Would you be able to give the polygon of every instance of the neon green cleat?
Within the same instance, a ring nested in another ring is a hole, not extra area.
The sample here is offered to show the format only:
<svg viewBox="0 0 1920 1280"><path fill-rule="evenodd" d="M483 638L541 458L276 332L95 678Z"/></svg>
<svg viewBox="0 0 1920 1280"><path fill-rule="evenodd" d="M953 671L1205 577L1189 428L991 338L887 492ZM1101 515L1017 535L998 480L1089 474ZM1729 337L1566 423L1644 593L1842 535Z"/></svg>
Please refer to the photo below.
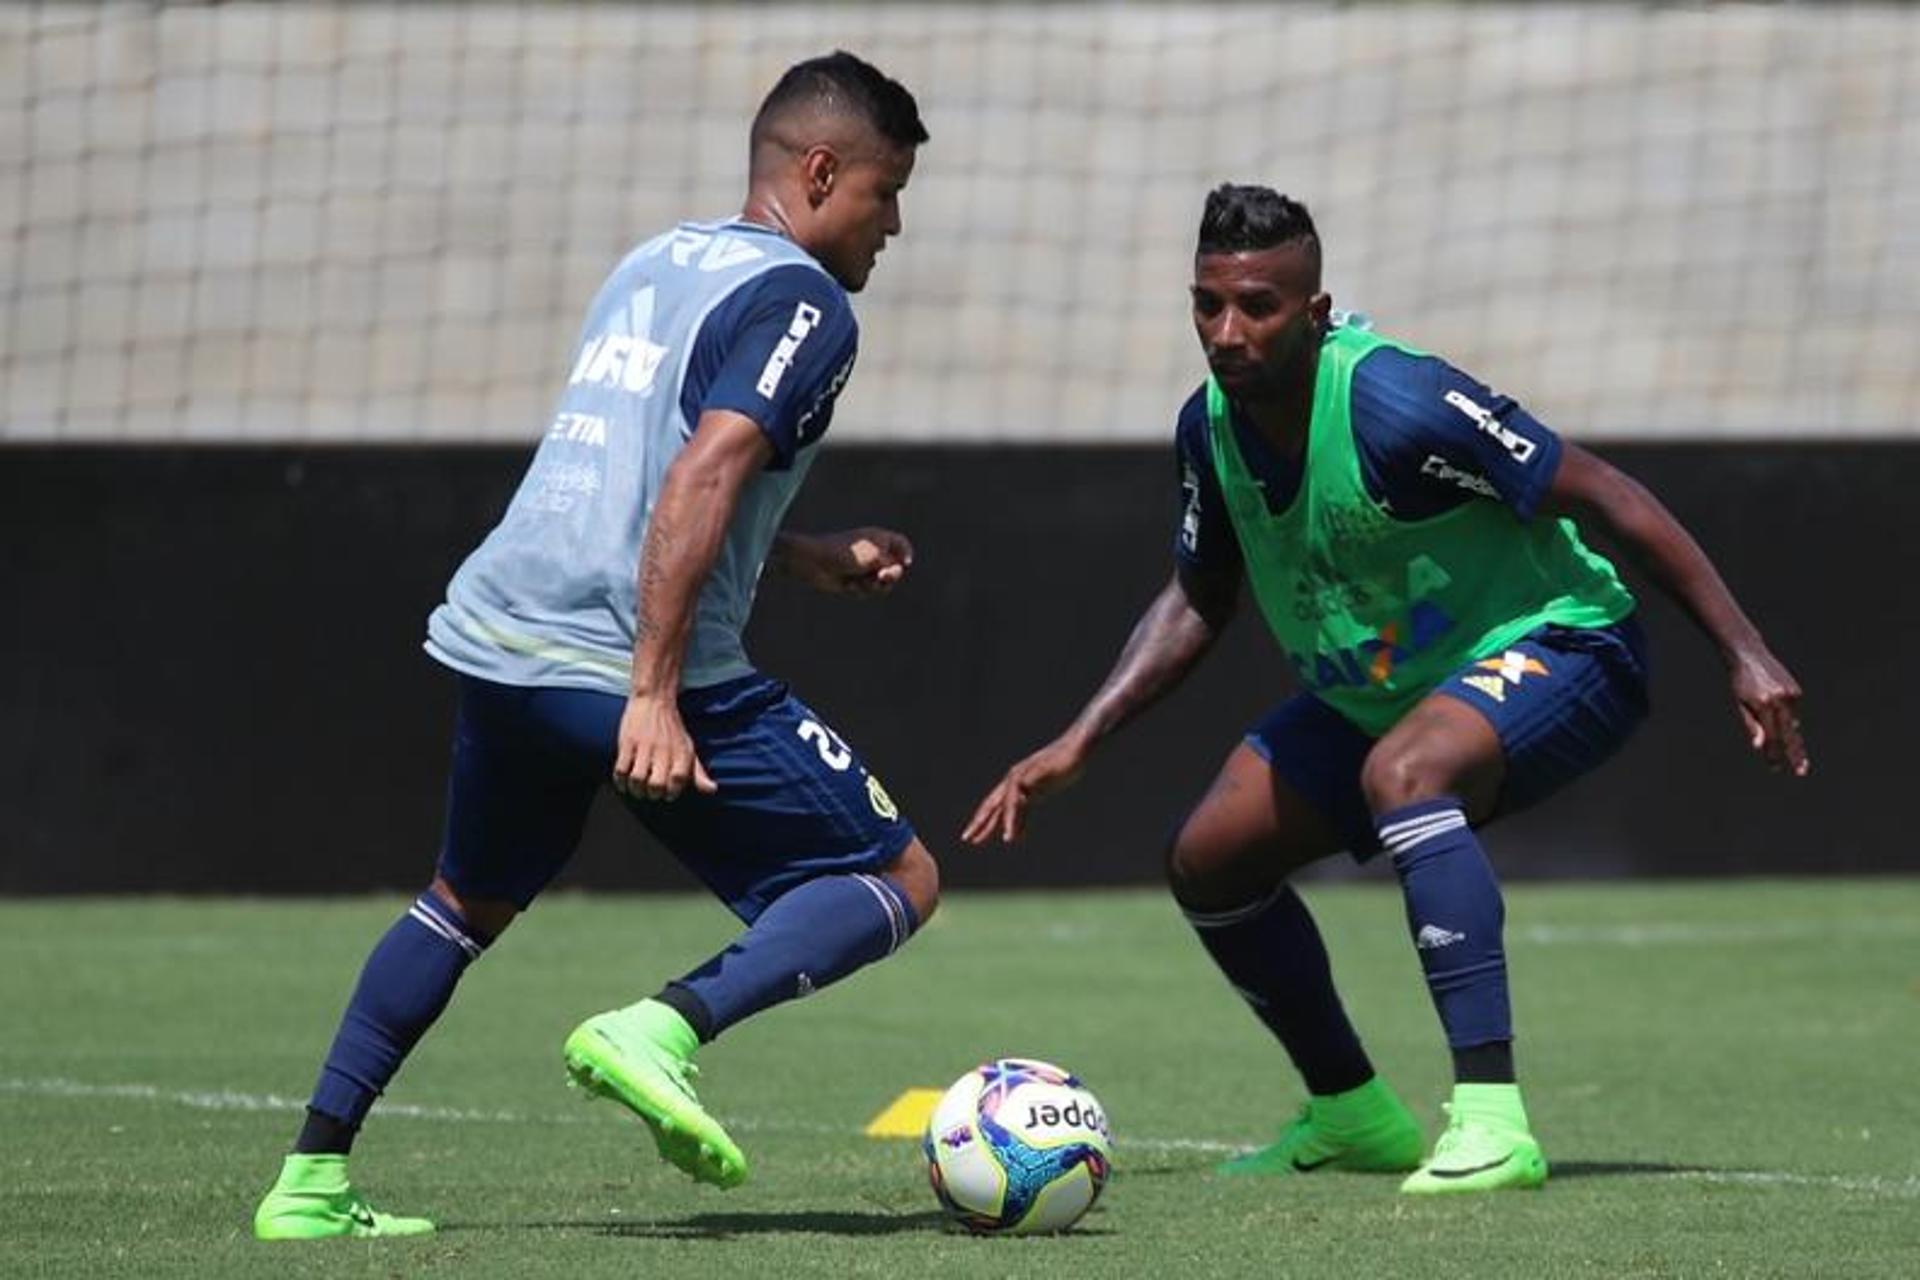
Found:
<svg viewBox="0 0 1920 1280"><path fill-rule="evenodd" d="M747 1159L719 1124L701 1106L690 1083L698 1073L691 1057L699 1045L695 1031L675 1009L649 998L629 1007L593 1016L568 1036L563 1052L571 1081L591 1095L612 1098L631 1110L651 1128L660 1156L696 1179L725 1189L740 1185L748 1175Z"/></svg>
<svg viewBox="0 0 1920 1280"><path fill-rule="evenodd" d="M260 1240L301 1240L346 1237L360 1238L417 1236L434 1233L435 1225L427 1219L399 1217L374 1211L348 1181L344 1154L288 1154L278 1179L256 1210L253 1233Z"/></svg>
<svg viewBox="0 0 1920 1280"><path fill-rule="evenodd" d="M1405 1172L1418 1166L1425 1144L1417 1121L1384 1081L1377 1076L1359 1087L1339 1094L1311 1097L1275 1143L1233 1159L1217 1167L1219 1173L1234 1175L1276 1175L1313 1172L1322 1169L1368 1172Z"/></svg>
<svg viewBox="0 0 1920 1280"><path fill-rule="evenodd" d="M1401 1191L1413 1194L1438 1194L1541 1187L1548 1178L1548 1164L1536 1139L1531 1135L1517 1084L1463 1084L1455 1086L1448 1127L1437 1141L1432 1157L1402 1183Z"/></svg>

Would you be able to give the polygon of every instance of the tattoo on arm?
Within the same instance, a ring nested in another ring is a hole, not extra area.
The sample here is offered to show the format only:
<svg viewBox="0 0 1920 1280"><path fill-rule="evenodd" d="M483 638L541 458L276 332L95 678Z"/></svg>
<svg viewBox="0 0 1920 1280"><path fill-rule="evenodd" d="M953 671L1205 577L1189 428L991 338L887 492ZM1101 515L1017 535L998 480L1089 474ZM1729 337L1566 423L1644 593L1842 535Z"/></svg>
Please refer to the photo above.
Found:
<svg viewBox="0 0 1920 1280"><path fill-rule="evenodd" d="M770 447L754 422L741 416L719 412L701 417L720 419L696 430L694 441L672 463L649 521L638 570L632 686L634 694L670 694L677 688L699 594L718 556L743 486L769 455Z"/></svg>
<svg viewBox="0 0 1920 1280"><path fill-rule="evenodd" d="M658 628L655 620L659 599L665 588L665 563L671 555L675 544L675 535L670 520L660 518L656 517L650 522L642 553L636 622L636 648L647 645L657 639Z"/></svg>
<svg viewBox="0 0 1920 1280"><path fill-rule="evenodd" d="M1136 624L1111 672L1072 726L1090 742L1113 732L1178 685L1212 645L1231 614L1232 599L1208 598L1204 614L1189 595L1190 586L1177 576L1162 590Z"/></svg>

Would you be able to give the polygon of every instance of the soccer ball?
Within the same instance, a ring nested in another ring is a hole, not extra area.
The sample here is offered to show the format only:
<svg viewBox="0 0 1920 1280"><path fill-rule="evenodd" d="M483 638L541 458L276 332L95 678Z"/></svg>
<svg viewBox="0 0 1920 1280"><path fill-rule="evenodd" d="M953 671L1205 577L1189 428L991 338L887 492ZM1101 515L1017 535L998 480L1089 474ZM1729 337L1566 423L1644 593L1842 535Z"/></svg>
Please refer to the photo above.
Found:
<svg viewBox="0 0 1920 1280"><path fill-rule="evenodd" d="M1106 1116L1095 1096L1067 1071L1041 1061L1007 1058L984 1063L952 1084L935 1108L923 1144L933 1191L950 1216L969 1230L981 1233L1035 1234L1064 1231L1079 1219L1098 1198L1110 1172L1111 1137Z"/></svg>

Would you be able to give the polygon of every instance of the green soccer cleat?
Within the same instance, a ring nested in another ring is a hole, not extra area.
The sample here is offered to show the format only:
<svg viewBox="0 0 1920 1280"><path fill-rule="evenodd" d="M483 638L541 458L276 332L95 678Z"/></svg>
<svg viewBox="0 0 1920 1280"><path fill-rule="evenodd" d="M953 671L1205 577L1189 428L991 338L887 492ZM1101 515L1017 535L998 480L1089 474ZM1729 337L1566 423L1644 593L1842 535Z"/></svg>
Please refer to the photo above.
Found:
<svg viewBox="0 0 1920 1280"><path fill-rule="evenodd" d="M695 1031L675 1009L649 998L634 1005L590 1018L569 1034L563 1050L570 1081L591 1095L612 1098L633 1111L652 1131L660 1156L696 1179L725 1189L740 1185L749 1174L745 1156L718 1123L701 1106L690 1083L698 1071L691 1058L699 1044Z"/></svg>
<svg viewBox="0 0 1920 1280"><path fill-rule="evenodd" d="M1536 1139L1531 1135L1517 1084L1463 1084L1455 1086L1448 1127L1437 1141L1432 1157L1402 1183L1401 1191L1413 1194L1441 1194L1509 1189L1538 1189L1548 1180L1548 1164Z"/></svg>
<svg viewBox="0 0 1920 1280"><path fill-rule="evenodd" d="M1377 1076L1359 1087L1339 1094L1311 1097L1275 1143L1232 1159L1216 1169L1227 1175L1285 1175L1328 1169L1363 1172L1404 1172L1418 1167L1425 1144L1417 1121L1384 1081Z"/></svg>
<svg viewBox="0 0 1920 1280"><path fill-rule="evenodd" d="M427 1235L436 1230L428 1219L399 1217L374 1211L348 1180L344 1154L294 1154L287 1155L277 1181L259 1205L254 1216L254 1235L261 1240L302 1240L344 1237L379 1238Z"/></svg>

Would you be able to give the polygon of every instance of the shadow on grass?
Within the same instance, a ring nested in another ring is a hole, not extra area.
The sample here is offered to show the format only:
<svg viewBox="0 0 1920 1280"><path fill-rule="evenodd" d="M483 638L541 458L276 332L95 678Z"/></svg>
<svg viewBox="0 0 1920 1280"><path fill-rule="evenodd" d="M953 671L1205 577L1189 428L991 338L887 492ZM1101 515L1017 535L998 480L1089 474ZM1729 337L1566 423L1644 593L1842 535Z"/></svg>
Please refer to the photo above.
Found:
<svg viewBox="0 0 1920 1280"><path fill-rule="evenodd" d="M627 1222L599 1220L550 1221L520 1224L537 1229L574 1230L615 1238L723 1240L743 1236L823 1234L853 1237L916 1233L965 1235L964 1231L939 1211L905 1212L795 1211L787 1212L697 1214L681 1219ZM1114 1232L1082 1223L1070 1233L1075 1236L1106 1236Z"/></svg>

